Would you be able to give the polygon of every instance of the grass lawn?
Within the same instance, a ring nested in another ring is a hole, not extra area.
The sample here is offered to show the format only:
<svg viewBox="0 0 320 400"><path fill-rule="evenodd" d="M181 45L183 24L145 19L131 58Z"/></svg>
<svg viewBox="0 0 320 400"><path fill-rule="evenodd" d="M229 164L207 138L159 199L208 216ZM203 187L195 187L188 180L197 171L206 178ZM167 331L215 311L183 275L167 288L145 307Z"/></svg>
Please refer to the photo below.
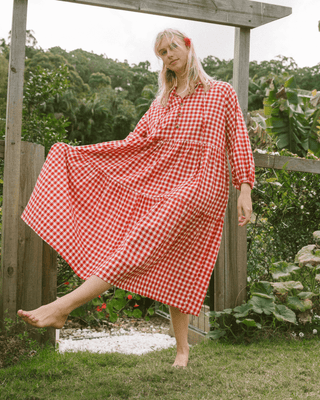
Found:
<svg viewBox="0 0 320 400"><path fill-rule="evenodd" d="M141 356L112 353L105 354L79 353L60 354L47 349L25 362L0 370L0 399L11 400L51 400L58 399L67 400L84 399L88 400L121 399L182 399L186 400L207 399L250 399L259 400L320 399L320 341L315 339L307 341L291 340L264 341L247 345L235 345L206 341L191 348L189 366L185 369L176 369L171 366L175 356L175 348L154 352Z"/></svg>

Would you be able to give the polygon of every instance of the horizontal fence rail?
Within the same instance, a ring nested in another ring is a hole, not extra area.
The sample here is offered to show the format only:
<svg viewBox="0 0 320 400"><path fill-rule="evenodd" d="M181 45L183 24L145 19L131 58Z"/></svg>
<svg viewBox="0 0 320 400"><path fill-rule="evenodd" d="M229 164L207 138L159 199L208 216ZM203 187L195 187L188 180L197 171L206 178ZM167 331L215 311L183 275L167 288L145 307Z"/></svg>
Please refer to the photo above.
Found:
<svg viewBox="0 0 320 400"><path fill-rule="evenodd" d="M299 158L283 156L273 155L267 154L263 154L256 152L253 153L256 168L257 167L277 169L281 169L284 167L285 170L292 171L312 173L320 174L320 160L303 159Z"/></svg>

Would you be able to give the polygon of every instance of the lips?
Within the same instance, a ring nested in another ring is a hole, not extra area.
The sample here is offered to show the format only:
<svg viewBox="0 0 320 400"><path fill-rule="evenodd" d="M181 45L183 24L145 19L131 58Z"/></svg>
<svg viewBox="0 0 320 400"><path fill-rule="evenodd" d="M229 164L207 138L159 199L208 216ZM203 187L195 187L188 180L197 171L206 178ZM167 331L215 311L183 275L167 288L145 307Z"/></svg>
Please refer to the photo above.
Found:
<svg viewBox="0 0 320 400"><path fill-rule="evenodd" d="M171 60L170 65L178 61L178 59L172 61Z"/></svg>

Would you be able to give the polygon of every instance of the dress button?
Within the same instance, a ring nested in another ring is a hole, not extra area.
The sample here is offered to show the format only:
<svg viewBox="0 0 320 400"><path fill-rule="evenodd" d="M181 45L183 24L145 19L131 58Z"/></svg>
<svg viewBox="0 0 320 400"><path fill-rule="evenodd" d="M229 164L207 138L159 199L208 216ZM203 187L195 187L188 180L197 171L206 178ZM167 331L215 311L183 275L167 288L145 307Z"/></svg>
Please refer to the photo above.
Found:
<svg viewBox="0 0 320 400"><path fill-rule="evenodd" d="M176 129L179 129L179 125L176 125Z"/></svg>
<svg viewBox="0 0 320 400"><path fill-rule="evenodd" d="M182 116L181 115L181 113L178 113L178 117Z"/></svg>

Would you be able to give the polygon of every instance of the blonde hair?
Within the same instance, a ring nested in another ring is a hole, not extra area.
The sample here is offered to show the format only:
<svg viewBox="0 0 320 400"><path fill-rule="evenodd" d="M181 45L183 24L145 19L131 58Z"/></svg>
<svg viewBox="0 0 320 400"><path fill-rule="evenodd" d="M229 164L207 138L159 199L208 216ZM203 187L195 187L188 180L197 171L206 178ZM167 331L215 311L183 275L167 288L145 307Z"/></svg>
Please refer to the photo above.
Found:
<svg viewBox="0 0 320 400"><path fill-rule="evenodd" d="M203 84L205 92L211 87L209 82L213 79L204 71L199 59L197 58L192 40L191 43L186 66L187 83L186 88L190 94L194 92L196 83L200 81ZM177 84L177 78L175 72L169 69L168 70L164 63L161 71L160 71L158 79L159 87L158 93L160 104L165 107L167 103L170 93ZM173 43L175 38L179 39L183 42L185 38L189 38L183 33L174 29L165 29L157 35L155 42L154 49L156 56L160 59L159 48L160 44L163 38L167 39L169 43ZM174 42L177 46L181 47L181 44Z"/></svg>

